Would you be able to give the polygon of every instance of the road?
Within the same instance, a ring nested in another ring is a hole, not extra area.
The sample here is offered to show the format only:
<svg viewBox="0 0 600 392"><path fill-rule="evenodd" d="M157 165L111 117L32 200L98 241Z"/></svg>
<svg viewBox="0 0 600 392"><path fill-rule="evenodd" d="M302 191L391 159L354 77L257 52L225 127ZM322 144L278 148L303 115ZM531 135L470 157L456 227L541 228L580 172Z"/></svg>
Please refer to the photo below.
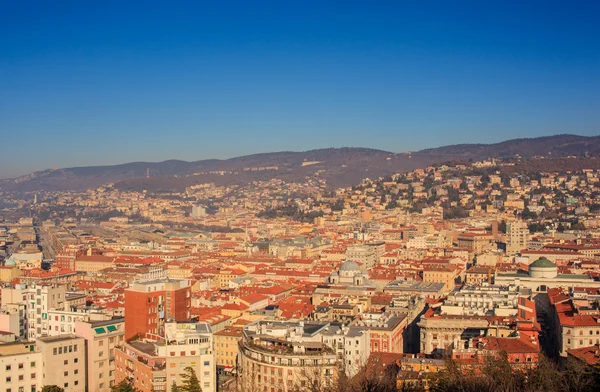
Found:
<svg viewBox="0 0 600 392"><path fill-rule="evenodd" d="M46 231L42 227L38 226L34 226L35 231L38 239L38 243L42 248L43 255L44 259L48 259L55 260L55 251L49 240Z"/></svg>

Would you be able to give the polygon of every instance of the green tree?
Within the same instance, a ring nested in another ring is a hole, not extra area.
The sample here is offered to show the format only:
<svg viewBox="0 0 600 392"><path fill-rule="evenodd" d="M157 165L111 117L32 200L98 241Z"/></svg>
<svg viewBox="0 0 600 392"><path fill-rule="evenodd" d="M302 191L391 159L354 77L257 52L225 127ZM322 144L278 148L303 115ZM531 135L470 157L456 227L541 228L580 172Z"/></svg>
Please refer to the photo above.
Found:
<svg viewBox="0 0 600 392"><path fill-rule="evenodd" d="M111 392L137 392L138 390L125 380L122 380L122 381L115 385L111 387Z"/></svg>
<svg viewBox="0 0 600 392"><path fill-rule="evenodd" d="M42 392L63 392L66 391L62 388L56 385L47 385L42 388Z"/></svg>
<svg viewBox="0 0 600 392"><path fill-rule="evenodd" d="M191 367L186 367L183 374L180 375L183 381L181 386L177 388L178 391L183 392L202 392L199 381L193 368Z"/></svg>
<svg viewBox="0 0 600 392"><path fill-rule="evenodd" d="M174 380L171 386L171 392L179 392L179 389L176 384Z"/></svg>

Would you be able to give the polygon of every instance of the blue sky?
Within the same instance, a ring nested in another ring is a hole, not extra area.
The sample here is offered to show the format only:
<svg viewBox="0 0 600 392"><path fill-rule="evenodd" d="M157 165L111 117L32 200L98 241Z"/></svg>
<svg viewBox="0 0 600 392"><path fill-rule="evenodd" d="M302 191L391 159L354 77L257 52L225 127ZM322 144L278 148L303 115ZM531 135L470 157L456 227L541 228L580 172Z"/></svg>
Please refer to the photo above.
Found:
<svg viewBox="0 0 600 392"><path fill-rule="evenodd" d="M600 135L600 1L453 1L325 2L321 1L223 2L45 1L0 1L0 171L1 178L47 168L179 159L224 158L260 152L351 146L378 148L398 152L465 142L495 142L513 138L566 133Z"/></svg>

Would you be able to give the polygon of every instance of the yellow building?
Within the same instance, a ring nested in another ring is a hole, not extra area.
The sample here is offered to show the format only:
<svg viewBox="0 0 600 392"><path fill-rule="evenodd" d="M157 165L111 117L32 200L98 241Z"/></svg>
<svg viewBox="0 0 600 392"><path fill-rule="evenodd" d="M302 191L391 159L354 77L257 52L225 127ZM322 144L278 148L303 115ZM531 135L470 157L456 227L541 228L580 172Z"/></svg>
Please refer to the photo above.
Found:
<svg viewBox="0 0 600 392"><path fill-rule="evenodd" d="M409 389L422 390L428 391L430 387L430 376L433 374L445 369L445 361L441 359L419 358L409 358L411 357L401 359L400 367L401 369L397 377L397 390Z"/></svg>
<svg viewBox="0 0 600 392"><path fill-rule="evenodd" d="M458 270L456 266L450 264L446 265L440 264L429 266L424 267L423 274L423 282L430 283L439 282L444 284L444 291L451 291L455 286L455 280L458 275Z"/></svg>
<svg viewBox="0 0 600 392"><path fill-rule="evenodd" d="M242 336L242 327L227 327L213 335L214 339L216 358L216 366L225 368L226 370L233 369L236 365L238 350L238 343Z"/></svg>
<svg viewBox="0 0 600 392"><path fill-rule="evenodd" d="M21 271L19 268L10 266L0 266L0 282L10 282L15 279L20 277L21 275Z"/></svg>
<svg viewBox="0 0 600 392"><path fill-rule="evenodd" d="M103 269L111 267L113 264L114 258L105 256L89 256L81 256L75 260L75 268L77 272L95 273Z"/></svg>

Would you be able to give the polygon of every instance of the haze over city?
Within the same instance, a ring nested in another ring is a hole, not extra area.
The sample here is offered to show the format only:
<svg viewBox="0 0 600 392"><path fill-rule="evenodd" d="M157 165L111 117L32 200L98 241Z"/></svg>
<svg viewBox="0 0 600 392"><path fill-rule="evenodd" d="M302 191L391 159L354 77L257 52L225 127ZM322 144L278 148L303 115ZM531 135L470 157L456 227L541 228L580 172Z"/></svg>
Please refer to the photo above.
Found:
<svg viewBox="0 0 600 392"><path fill-rule="evenodd" d="M100 3L4 2L0 14L0 33L3 37L0 67L0 128L6 148L0 156L0 177L7 178L49 168L174 159L194 160L231 157L253 153L349 146L376 148L399 152L459 143L490 143L518 137L571 133L590 136L599 133L600 49L597 2L505 2L494 4L476 1L458 2L435 1L422 4L410 2L314 2L288 3L276 2L178 3L109 1Z"/></svg>

